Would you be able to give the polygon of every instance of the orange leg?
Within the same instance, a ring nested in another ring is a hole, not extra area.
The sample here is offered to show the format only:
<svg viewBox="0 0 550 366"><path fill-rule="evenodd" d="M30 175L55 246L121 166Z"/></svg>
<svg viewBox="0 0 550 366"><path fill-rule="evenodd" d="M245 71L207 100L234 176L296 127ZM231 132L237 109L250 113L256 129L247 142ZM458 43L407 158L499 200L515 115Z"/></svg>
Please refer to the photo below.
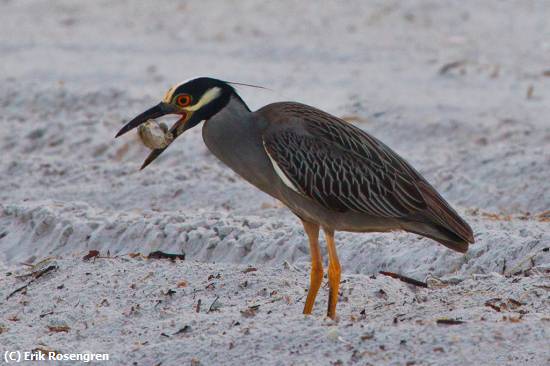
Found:
<svg viewBox="0 0 550 366"><path fill-rule="evenodd" d="M329 296L327 316L335 320L336 314L336 306L338 299L339 293L339 289L341 274L341 269L335 246L334 239L334 231L329 229L324 229L327 245L329 260L328 274L329 286Z"/></svg>
<svg viewBox="0 0 550 366"><path fill-rule="evenodd" d="M311 257L312 263L310 279L310 284L303 312L305 314L311 314L317 293L321 285L323 274L322 258L320 252L318 239L319 237L319 225L303 221L302 222L309 240Z"/></svg>

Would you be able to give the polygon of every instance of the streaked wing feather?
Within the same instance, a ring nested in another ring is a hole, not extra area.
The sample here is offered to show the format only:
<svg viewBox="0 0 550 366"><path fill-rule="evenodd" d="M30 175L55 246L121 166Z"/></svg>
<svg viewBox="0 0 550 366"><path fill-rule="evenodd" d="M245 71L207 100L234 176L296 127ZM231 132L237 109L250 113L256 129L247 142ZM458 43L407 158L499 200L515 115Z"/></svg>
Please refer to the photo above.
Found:
<svg viewBox="0 0 550 366"><path fill-rule="evenodd" d="M290 127L264 136L264 145L270 156L275 160L286 176L302 193L330 209L342 212L350 210L383 217L403 217L426 207L419 192L408 178L396 169L382 165L380 159L372 158L377 152L370 152L370 157L359 155L345 148L341 141L333 141L298 132Z"/></svg>
<svg viewBox="0 0 550 366"><path fill-rule="evenodd" d="M330 209L341 211L351 210L377 216L404 218L405 220L436 223L453 232L467 242L474 242L472 229L448 204L422 176L394 151L378 140L357 127L317 109L302 104L283 102L267 106L262 113L270 118L273 122L263 135L265 148L270 155L281 167L285 174L302 193Z"/></svg>

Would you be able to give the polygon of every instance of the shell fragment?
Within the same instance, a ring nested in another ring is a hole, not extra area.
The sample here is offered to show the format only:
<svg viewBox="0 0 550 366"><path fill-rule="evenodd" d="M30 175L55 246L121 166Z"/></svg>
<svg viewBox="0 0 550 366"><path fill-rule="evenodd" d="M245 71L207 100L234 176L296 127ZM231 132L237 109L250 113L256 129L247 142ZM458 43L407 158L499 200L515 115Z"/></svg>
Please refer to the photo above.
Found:
<svg viewBox="0 0 550 366"><path fill-rule="evenodd" d="M158 149L166 148L173 140L173 136L164 123L159 123L152 118L138 127L138 135L143 144L147 147L153 150Z"/></svg>

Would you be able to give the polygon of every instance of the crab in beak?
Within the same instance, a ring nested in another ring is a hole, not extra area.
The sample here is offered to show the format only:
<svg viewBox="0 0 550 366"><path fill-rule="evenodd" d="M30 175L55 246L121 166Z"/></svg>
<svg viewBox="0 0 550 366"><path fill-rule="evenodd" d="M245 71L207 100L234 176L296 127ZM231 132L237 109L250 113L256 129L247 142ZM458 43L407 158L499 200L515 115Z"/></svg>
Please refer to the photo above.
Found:
<svg viewBox="0 0 550 366"><path fill-rule="evenodd" d="M165 131L167 137L166 140L167 142L164 147L157 148L153 148L149 155L141 166L140 170L143 169L153 161L181 134L191 127L187 122L188 122L192 114L171 104L167 103L163 101L135 117L119 130L115 137L118 137L137 127L145 127L147 122L168 114L177 114L182 116L168 131ZM145 130L140 131L140 136L145 145L151 148L153 146L147 143L145 136Z"/></svg>

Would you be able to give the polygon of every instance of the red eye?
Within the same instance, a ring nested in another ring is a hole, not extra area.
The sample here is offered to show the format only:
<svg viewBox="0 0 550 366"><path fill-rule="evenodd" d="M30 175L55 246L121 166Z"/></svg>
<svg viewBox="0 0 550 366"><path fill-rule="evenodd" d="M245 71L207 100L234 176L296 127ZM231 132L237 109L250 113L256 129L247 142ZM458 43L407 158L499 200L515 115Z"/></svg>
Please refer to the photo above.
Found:
<svg viewBox="0 0 550 366"><path fill-rule="evenodd" d="M177 97L176 102L179 106L183 107L188 106L191 102L191 96L186 94L182 94Z"/></svg>

